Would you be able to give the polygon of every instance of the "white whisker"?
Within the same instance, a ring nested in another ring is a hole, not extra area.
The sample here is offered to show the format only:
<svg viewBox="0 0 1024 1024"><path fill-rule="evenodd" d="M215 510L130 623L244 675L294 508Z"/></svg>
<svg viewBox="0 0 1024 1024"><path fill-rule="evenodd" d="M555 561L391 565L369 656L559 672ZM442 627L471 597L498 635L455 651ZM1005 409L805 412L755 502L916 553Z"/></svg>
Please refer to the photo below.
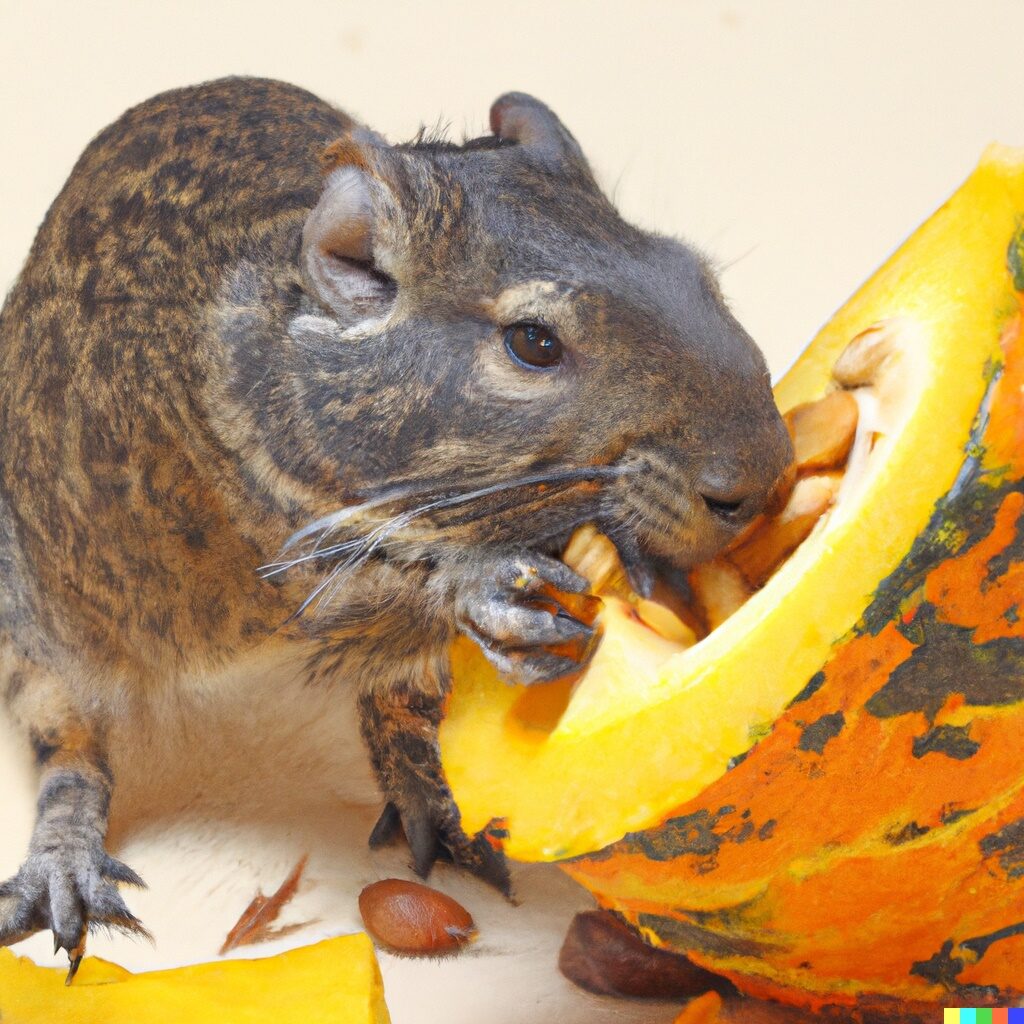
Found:
<svg viewBox="0 0 1024 1024"><path fill-rule="evenodd" d="M428 488L396 487L360 504L346 507L322 517L296 532L285 543L282 552L311 537L316 537L311 549L291 559L284 559L262 566L260 570L265 579L307 562L320 561L340 555L348 556L335 564L304 600L289 621L299 617L316 600L318 617L333 600L346 577L366 563L377 549L419 518L431 512L456 507L503 492L542 484L546 485L613 478L637 471L635 467L599 465L558 470L526 476L436 498L414 508L401 511L377 523L365 535L324 547L320 547L330 534L364 514L400 500L429 493Z"/></svg>

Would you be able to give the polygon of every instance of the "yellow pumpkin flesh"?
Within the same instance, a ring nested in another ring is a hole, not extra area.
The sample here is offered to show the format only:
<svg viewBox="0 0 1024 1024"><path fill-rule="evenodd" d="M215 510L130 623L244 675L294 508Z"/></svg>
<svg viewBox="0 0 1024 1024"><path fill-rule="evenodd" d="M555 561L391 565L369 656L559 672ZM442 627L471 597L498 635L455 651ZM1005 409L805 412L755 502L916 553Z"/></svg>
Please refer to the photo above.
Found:
<svg viewBox="0 0 1024 1024"><path fill-rule="evenodd" d="M384 1002L382 982L372 943L364 933L334 938L267 958L251 960L228 960L138 974L97 958L86 957L72 985L65 986L66 969L45 968L0 948L0 1019L11 1024L53 1024L58 1021L72 1021L76 1024L164 1024L170 1020L198 1024L303 1024L388 1024L390 1019Z"/></svg>

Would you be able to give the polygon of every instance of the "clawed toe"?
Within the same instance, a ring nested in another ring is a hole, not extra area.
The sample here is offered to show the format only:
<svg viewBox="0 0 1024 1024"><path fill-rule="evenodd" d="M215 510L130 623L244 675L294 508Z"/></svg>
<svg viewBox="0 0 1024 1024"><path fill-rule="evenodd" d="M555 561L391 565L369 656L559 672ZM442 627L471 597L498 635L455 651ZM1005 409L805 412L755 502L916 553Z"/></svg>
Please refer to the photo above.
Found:
<svg viewBox="0 0 1024 1024"><path fill-rule="evenodd" d="M38 931L48 927L48 918L43 912L36 899L20 890L18 875L0 884L0 946L9 945L28 937Z"/></svg>
<svg viewBox="0 0 1024 1024"><path fill-rule="evenodd" d="M441 846L439 833L425 809L418 809L403 816L403 825L412 859L412 869L421 878L426 880L438 858Z"/></svg>
<svg viewBox="0 0 1024 1024"><path fill-rule="evenodd" d="M577 654L576 650L564 654L554 650L539 648L525 648L503 647L490 642L485 638L469 633L476 641L488 659L505 679L514 684L525 685L548 682L577 673L586 662L588 651Z"/></svg>
<svg viewBox="0 0 1024 1024"><path fill-rule="evenodd" d="M122 862L104 853L100 868L100 874L111 881L124 884L143 889L147 888L146 883L135 871Z"/></svg>
<svg viewBox="0 0 1024 1024"><path fill-rule="evenodd" d="M580 671L593 651L596 637L593 625L601 601L585 592L588 582L556 559L532 554L500 557L484 572L466 582L457 601L457 617L461 630L476 641L490 661L511 682L525 684L549 681Z"/></svg>
<svg viewBox="0 0 1024 1024"><path fill-rule="evenodd" d="M74 977L83 956L88 930L106 928L149 938L148 932L128 908L115 883L144 886L142 879L130 868L101 851L84 858L73 847L33 853L15 876L0 884L0 945L10 945L44 929L52 930L55 952L66 950L70 964L68 982Z"/></svg>
<svg viewBox="0 0 1024 1024"><path fill-rule="evenodd" d="M507 859L501 849L490 841L486 834L482 833L473 838L461 864L477 877L497 890L507 898L511 899L511 877Z"/></svg>
<svg viewBox="0 0 1024 1024"><path fill-rule="evenodd" d="M371 849L378 849L392 844L398 837L402 830L402 821L400 813L394 802L388 802L382 811L368 839L368 844Z"/></svg>
<svg viewBox="0 0 1024 1024"><path fill-rule="evenodd" d="M433 819L428 803L410 805L400 812L394 803L388 802L369 838L369 846L375 849L388 844L397 838L400 831L404 833L412 858L410 867L421 878L427 879L436 861L449 861L475 875L507 897L511 895L511 878L507 861L500 847L490 841L485 832L473 837L465 836L457 826L440 825Z"/></svg>
<svg viewBox="0 0 1024 1024"><path fill-rule="evenodd" d="M86 913L89 924L111 929L146 938L152 938L139 919L132 914L117 889L109 884L104 884L91 898L86 904Z"/></svg>

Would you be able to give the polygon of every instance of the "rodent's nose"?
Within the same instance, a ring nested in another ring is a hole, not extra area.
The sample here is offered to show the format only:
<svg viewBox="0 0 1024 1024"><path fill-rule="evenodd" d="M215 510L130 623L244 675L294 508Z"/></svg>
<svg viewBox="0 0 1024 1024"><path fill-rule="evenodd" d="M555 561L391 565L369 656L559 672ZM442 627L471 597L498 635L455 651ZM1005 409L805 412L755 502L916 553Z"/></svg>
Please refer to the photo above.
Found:
<svg viewBox="0 0 1024 1024"><path fill-rule="evenodd" d="M714 522L735 531L762 513L774 515L784 506L792 489L795 472L792 443L787 428L772 403L770 422L759 429L754 442L734 443L728 452L716 451L702 466L694 481L694 488Z"/></svg>
<svg viewBox="0 0 1024 1024"><path fill-rule="evenodd" d="M755 493L742 494L733 489L725 490L710 488L705 484L699 492L709 512L716 518L729 525L737 525L749 521L763 507L763 494L759 491Z"/></svg>
<svg viewBox="0 0 1024 1024"><path fill-rule="evenodd" d="M787 466L779 476L768 481L762 479L754 482L729 479L719 473L707 473L698 483L697 490L707 509L715 519L728 526L742 526L762 512L774 514L784 505L792 488L793 478L791 467Z"/></svg>

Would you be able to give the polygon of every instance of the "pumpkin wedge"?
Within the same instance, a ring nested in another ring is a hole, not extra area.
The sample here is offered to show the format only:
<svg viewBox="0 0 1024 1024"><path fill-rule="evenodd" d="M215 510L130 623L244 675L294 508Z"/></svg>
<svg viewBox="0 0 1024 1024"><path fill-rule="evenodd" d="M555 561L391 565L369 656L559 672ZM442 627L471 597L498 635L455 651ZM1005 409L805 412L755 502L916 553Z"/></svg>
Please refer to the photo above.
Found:
<svg viewBox="0 0 1024 1024"><path fill-rule="evenodd" d="M890 381L902 392L872 453L868 479L836 509L829 521L742 610L698 645L633 669L627 663L613 685L600 670L587 673L551 733L518 729L513 711L522 694L502 683L468 640L454 651L456 683L442 729L443 762L467 829L476 832L494 818L505 819L507 853L527 861L559 859L601 848L629 831L648 826L725 772L731 760L747 752L824 663L833 645L855 625L881 581L898 567L959 475L975 421L1001 358L1000 332L1017 305L1007 265L1007 247L1024 212L1024 155L994 147L968 182L858 293L813 342L776 389L782 410L822 396L832 381L832 366L852 339L883 321L897 338Z"/></svg>
<svg viewBox="0 0 1024 1024"><path fill-rule="evenodd" d="M72 985L65 986L66 969L45 968L0 948L0 1019L11 1024L50 1024L63 1020L79 1024L150 1024L178 1021L195 1024L262 1024L270 1019L279 1024L387 1024L390 1019L384 1002L382 982L371 941L362 933L334 938L267 958L252 960L227 960L138 974L92 956L84 959Z"/></svg>
<svg viewBox="0 0 1024 1024"><path fill-rule="evenodd" d="M739 609L695 645L666 640L611 598L602 613L605 646L579 681L548 686L548 697L504 685L468 642L453 649L455 684L440 737L445 770L469 832L490 826L512 857L528 860L568 860L565 869L655 942L685 953L752 992L800 1001L850 1001L858 997L978 1001L1024 992L1024 485L1024 357L1020 294L1024 286L1024 151L993 146L961 189L895 253L819 334L775 389L783 412L843 388L857 399L860 414L847 472L834 505L799 547Z"/></svg>

